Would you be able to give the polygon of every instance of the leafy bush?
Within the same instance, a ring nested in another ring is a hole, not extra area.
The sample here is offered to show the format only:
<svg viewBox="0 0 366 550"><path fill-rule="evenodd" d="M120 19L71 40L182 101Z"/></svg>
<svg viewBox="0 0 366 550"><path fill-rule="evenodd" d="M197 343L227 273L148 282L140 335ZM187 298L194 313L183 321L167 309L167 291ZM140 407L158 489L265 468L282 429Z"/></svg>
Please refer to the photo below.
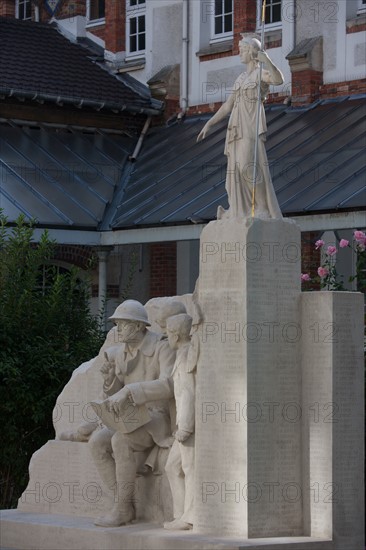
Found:
<svg viewBox="0 0 366 550"><path fill-rule="evenodd" d="M33 243L33 225L26 224L23 216L19 217L14 228L9 228L5 217L0 213L0 408L2 421L1 428L0 469L1 509L14 506L27 482L29 461L32 454L48 440L53 438L52 411L57 397L68 380L72 371L81 363L97 354L104 338L97 321L91 314L89 308L89 284L79 278L77 269L73 269L69 272L59 273L51 263L55 245L44 231L39 243Z"/></svg>

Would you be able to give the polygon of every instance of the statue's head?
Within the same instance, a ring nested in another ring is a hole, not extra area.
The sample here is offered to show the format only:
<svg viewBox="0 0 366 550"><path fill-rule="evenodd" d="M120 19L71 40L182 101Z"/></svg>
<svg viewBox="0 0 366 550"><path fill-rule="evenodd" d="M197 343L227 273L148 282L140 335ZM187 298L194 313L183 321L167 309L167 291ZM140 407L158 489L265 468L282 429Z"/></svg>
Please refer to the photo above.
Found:
<svg viewBox="0 0 366 550"><path fill-rule="evenodd" d="M162 306L159 311L157 315L156 322L160 327L163 333L166 334L166 324L168 318L177 315L186 313L186 308L183 303L176 300L171 300Z"/></svg>
<svg viewBox="0 0 366 550"><path fill-rule="evenodd" d="M188 342L190 338L190 334L192 323L192 317L185 313L172 316L167 319L166 326L169 344L172 349L179 347L179 342Z"/></svg>
<svg viewBox="0 0 366 550"><path fill-rule="evenodd" d="M115 313L109 318L117 325L118 340L124 343L138 341L146 331L146 327L150 325L145 307L139 302L135 300L126 300L116 308Z"/></svg>
<svg viewBox="0 0 366 550"><path fill-rule="evenodd" d="M242 38L239 42L239 51L242 58L242 52L247 52L250 60L254 60L257 58L258 52L261 48L261 43L256 37L252 35L242 34Z"/></svg>

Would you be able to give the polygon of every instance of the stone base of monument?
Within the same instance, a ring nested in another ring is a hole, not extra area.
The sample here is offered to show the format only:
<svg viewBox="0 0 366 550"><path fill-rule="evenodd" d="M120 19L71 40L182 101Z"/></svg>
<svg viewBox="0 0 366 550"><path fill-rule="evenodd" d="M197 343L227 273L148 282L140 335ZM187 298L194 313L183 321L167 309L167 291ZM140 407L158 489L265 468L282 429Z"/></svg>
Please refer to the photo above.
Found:
<svg viewBox="0 0 366 550"><path fill-rule="evenodd" d="M29 468L30 479L27 487L19 500L18 510L35 514L59 514L96 517L105 514L113 507L115 492L105 490L90 454L88 444L68 441L50 440L32 456ZM146 475L137 475L135 487L132 487L129 496L135 507L136 518L140 521L152 522L161 524L167 520L172 520L172 498L168 480L164 471L164 467L168 454L168 449L161 449L158 459L160 475L154 475L150 472Z"/></svg>
<svg viewBox="0 0 366 550"><path fill-rule="evenodd" d="M212 537L187 531L182 532L165 530L160 526L147 523L139 523L117 528L102 528L94 526L92 519L67 515L55 514L35 514L23 512L16 510L6 510L1 512L1 532L0 545L2 549L31 550L113 550L121 549L136 550L181 550L212 550L216 549L239 550L247 549L280 550L333 550L333 543L329 540L311 537L286 537L249 539L225 537Z"/></svg>
<svg viewBox="0 0 366 550"><path fill-rule="evenodd" d="M36 550L132 550L163 549L364 550L364 450L364 370L363 337L364 300L359 292L300 292L300 231L293 222L284 220L224 221L210 223L202 233L200 277L197 292L204 319L197 330L196 453L196 488L194 530L182 532L163 530L162 522L172 519L172 497L164 469L167 450L158 456L156 475L138 475L133 494L137 521L127 526L108 529L94 526L93 518L111 508L116 494L105 492L86 443L55 440L49 442L33 455L30 465L30 480L17 509L1 511L1 549ZM79 367L57 401L54 413L56 436L86 420L93 421L88 403L97 397L104 349L117 343L112 329L97 358ZM136 456L140 468L144 457Z"/></svg>

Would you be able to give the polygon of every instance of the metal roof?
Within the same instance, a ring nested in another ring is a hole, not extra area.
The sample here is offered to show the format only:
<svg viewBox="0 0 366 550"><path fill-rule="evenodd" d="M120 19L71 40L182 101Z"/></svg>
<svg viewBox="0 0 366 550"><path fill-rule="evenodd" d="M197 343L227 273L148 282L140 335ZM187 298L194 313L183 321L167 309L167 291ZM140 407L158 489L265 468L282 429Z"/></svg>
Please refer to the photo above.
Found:
<svg viewBox="0 0 366 550"><path fill-rule="evenodd" d="M186 119L169 127L152 128L146 136L136 163L127 161L137 141L123 134L114 135L98 130L87 133L72 127L61 128L26 126L10 121L0 123L0 206L12 222L21 212L38 220L39 225L52 228L61 228L102 230L188 224L215 219L218 204L227 206L225 187L226 159L223 153L227 122L223 120L205 140L197 144L196 137L207 119L208 115ZM271 106L266 108L268 129L267 149L274 185L282 211L286 215L297 215L366 209L366 109L365 96L334 101L323 101L305 108L297 109L282 106Z"/></svg>
<svg viewBox="0 0 366 550"><path fill-rule="evenodd" d="M274 186L282 212L286 215L330 211L334 212L346 209L361 209L366 207L366 110L365 95L334 100L324 100L303 108L293 108L275 104L266 108L268 130L266 147ZM215 218L218 205L228 206L225 189L226 159L223 153L228 120L219 123L205 140L197 144L196 137L209 116L186 118L183 123L163 128L156 128L146 136L144 145L119 202L111 228L118 228L206 221Z"/></svg>
<svg viewBox="0 0 366 550"><path fill-rule="evenodd" d="M94 134L73 130L18 126L14 123L0 124L0 206L10 221L14 221L22 212L29 218L35 218L41 226L52 227L67 227L96 229L102 220L107 206L112 199L121 178L125 164L133 142L129 137L122 135L110 135L100 132Z"/></svg>

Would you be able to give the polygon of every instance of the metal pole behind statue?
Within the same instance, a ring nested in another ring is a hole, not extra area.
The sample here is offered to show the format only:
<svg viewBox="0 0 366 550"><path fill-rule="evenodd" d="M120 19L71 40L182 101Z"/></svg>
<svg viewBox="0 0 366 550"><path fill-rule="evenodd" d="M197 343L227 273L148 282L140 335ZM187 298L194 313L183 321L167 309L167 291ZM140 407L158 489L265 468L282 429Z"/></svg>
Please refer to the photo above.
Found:
<svg viewBox="0 0 366 550"><path fill-rule="evenodd" d="M255 210L255 191L257 175L258 151L259 130L259 126L261 103L261 83L263 63L260 63L259 75L258 86L258 101L256 121L255 149L254 156L253 184L252 191L252 208L251 213L253 219ZM266 0L263 0L261 20L261 50L264 51L264 30L265 20Z"/></svg>

